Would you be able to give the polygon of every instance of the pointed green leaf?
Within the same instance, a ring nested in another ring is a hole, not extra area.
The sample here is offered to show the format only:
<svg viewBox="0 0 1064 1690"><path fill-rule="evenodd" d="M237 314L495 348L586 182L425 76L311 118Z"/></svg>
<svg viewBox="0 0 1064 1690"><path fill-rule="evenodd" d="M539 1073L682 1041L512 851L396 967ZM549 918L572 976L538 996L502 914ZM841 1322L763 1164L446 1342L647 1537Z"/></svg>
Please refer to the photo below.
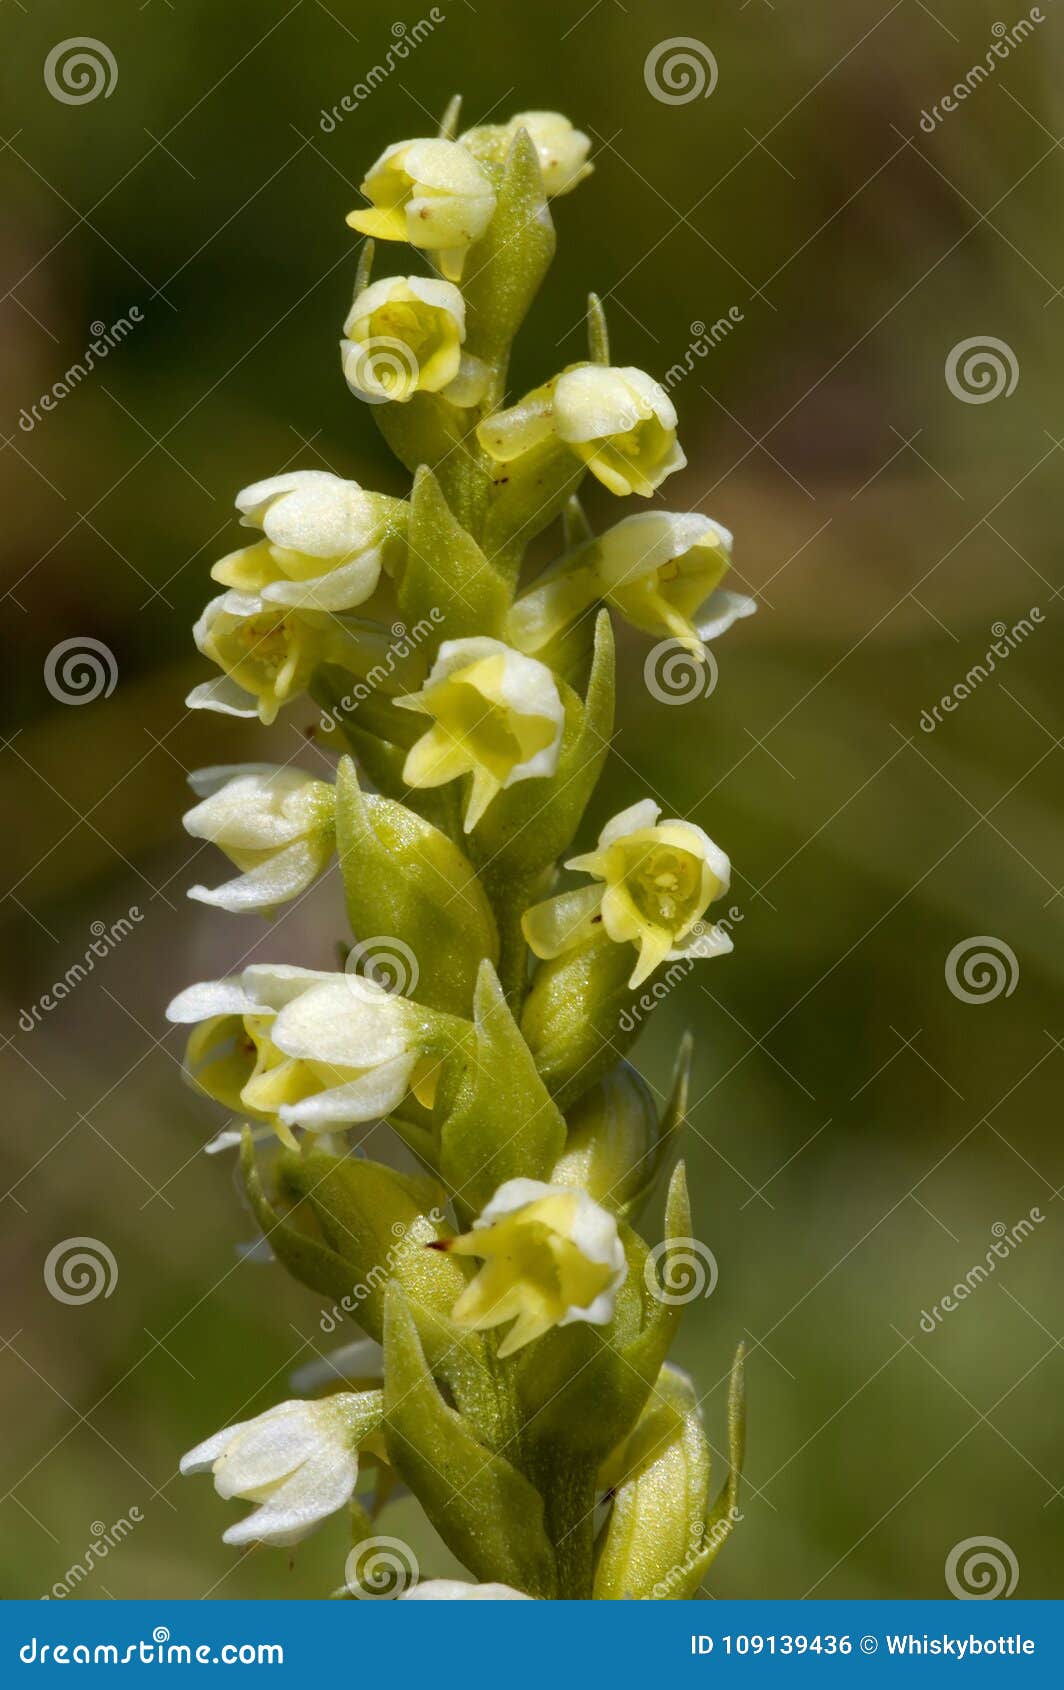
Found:
<svg viewBox="0 0 1064 1690"><path fill-rule="evenodd" d="M410 623L430 618L436 629L425 645L426 654L431 658L441 641L478 635L501 636L510 599L509 592L471 534L458 521L430 469L423 468L417 473L412 494L408 538L408 558L399 589L400 606Z"/></svg>
<svg viewBox="0 0 1064 1690"><path fill-rule="evenodd" d="M467 350L479 357L494 361L506 352L524 319L555 253L556 237L543 186L538 154L525 130L516 134L496 183L497 207L485 236L470 250L462 283L467 309Z"/></svg>
<svg viewBox="0 0 1064 1690"><path fill-rule="evenodd" d="M391 939L404 975L402 994L437 1010L454 1015L468 1015L481 961L498 961L499 948L495 921L484 890L460 847L432 824L390 798L362 794L352 762L345 758L338 768L336 786L337 848L352 929L361 941L379 940L382 954Z"/></svg>
<svg viewBox="0 0 1064 1690"><path fill-rule="evenodd" d="M442 1538L478 1581L502 1581L534 1597L551 1598L557 1589L554 1556L544 1530L542 1499L529 1483L502 1455L493 1453L474 1436L463 1417L445 1403L432 1378L412 1315L399 1286L393 1286L388 1298L385 1326L386 1429L390 1459L418 1498Z"/></svg>
<svg viewBox="0 0 1064 1690"><path fill-rule="evenodd" d="M565 1142L565 1122L542 1082L531 1054L513 1018L493 968L486 962L480 970L474 1001L474 1038L466 1050L450 1060L461 1065L461 1077L437 1107L440 1125L440 1169L452 1197L473 1215L480 1212L500 1184L514 1177L547 1180Z"/></svg>
<svg viewBox="0 0 1064 1690"><path fill-rule="evenodd" d="M686 1594L694 1595L735 1526L741 1521L740 1500L741 1480L745 1454L745 1383L744 1378L745 1344L740 1344L736 1352L730 1376L728 1411L729 1469L727 1479L706 1520L703 1544L693 1564Z"/></svg>

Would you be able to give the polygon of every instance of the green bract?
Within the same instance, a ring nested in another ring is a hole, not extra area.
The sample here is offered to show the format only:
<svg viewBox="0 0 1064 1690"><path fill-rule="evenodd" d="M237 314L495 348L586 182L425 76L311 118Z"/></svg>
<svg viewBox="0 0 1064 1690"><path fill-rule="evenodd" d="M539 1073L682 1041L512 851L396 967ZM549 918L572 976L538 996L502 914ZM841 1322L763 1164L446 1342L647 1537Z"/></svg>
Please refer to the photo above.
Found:
<svg viewBox="0 0 1064 1690"><path fill-rule="evenodd" d="M290 1543L344 1509L356 1552L402 1480L486 1596L668 1599L692 1596L737 1519L743 1433L741 1357L732 1371L728 1475L714 1500L698 1387L666 1361L685 1303L715 1284L716 1260L694 1231L683 1163L672 1166L687 1108L692 1043L683 1040L671 1097L657 1095L626 1058L646 1018L693 966L728 953L732 940L705 912L728 887L729 859L702 829L636 792L612 819L593 804L615 723L614 613L651 639L667 632L689 662L754 604L721 588L732 537L707 517L645 510L594 536L576 495L588 474L616 496L647 496L684 461L671 399L648 373L613 361L602 303L589 300L587 354L522 395L507 392L510 351L555 252L550 200L572 193L590 174L588 137L557 113L533 111L464 132L453 102L437 136L397 141L367 171L351 225L365 235L340 350L344 377L413 478L407 500L371 493L330 470L284 470L242 490L237 510L262 536L214 566L223 593L197 623L197 644L222 672L190 695L191 706L265 721L309 695L318 713L314 767L250 763L201 770L187 829L228 855L239 877L190 895L227 913L292 911L322 881L341 887L350 930L313 967L244 962L237 936L232 974L181 991L169 1014L190 1027L185 1066L191 1083L242 1122L240 1163L250 1208L275 1261L324 1301L323 1330L348 1329L345 1350L295 1376L322 1393L211 1434L186 1457L185 1471L213 1470L219 1494L261 1504L226 1533L229 1541ZM663 1238L651 1248L633 1227L669 1169ZM553 563L530 581L523 574L528 542L561 518ZM343 1595L381 1594L350 1563ZM374 239L402 260L374 281ZM372 1495L354 1493L364 1470L377 1474Z"/></svg>

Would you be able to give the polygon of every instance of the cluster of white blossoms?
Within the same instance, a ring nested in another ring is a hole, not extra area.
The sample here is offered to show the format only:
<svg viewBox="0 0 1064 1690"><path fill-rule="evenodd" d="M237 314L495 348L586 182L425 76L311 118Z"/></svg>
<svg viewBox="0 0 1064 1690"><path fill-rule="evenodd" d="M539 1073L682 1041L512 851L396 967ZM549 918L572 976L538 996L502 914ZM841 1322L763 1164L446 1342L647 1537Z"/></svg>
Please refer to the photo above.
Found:
<svg viewBox="0 0 1064 1690"><path fill-rule="evenodd" d="M709 517L650 509L593 534L577 497L588 474L613 496L648 498L686 463L669 394L645 371L611 364L601 306L589 306L589 355L507 405L509 348L554 252L549 199L568 194L590 175L589 139L558 113L535 111L459 133L454 106L436 135L390 146L361 183L367 204L347 220L366 240L341 342L342 372L414 479L408 499L380 495L329 469L289 470L248 485L235 504L253 540L212 567L220 591L195 624L195 643L221 673L189 694L189 706L275 725L282 709L308 694L320 710L315 772L285 760L220 765L195 772L186 832L227 855L236 876L188 894L208 906L281 918L326 874L342 883L354 943L334 969L259 963L179 992L167 1014L190 1029L184 1068L191 1083L235 1118L248 1199L273 1257L359 1324L353 1343L295 1376L309 1394L210 1436L183 1459L182 1472L211 1471L219 1495L255 1505L224 1539L290 1545L338 1511L364 1534L402 1481L477 1581L428 1580L403 1593L408 1600L690 1594L720 1545L710 1530L708 1452L693 1395L665 1365L677 1300L654 1295L654 1263L691 1229L681 1163L671 1175L665 1245L651 1254L634 1229L635 1214L669 1164L683 1121L687 1054L664 1111L625 1058L636 1022L624 1009L664 963L725 955L732 942L706 915L729 888L730 860L701 828L644 797L604 823L593 851L567 856L595 788L612 730L615 673L609 610L649 637L674 639L694 657L755 605L726 587L733 537ZM435 274L372 277L375 243L404 243L429 259ZM563 549L523 590L519 579L528 542L560 518ZM395 1166L358 1154L359 1135L385 1120L395 1131ZM660 1545L685 1544L683 1576L664 1578ZM612 1504L597 1552L589 1524L603 1492ZM734 1427L729 1497L737 1483L742 1436ZM381 976L373 955L390 947L393 976ZM561 866L584 879L559 889Z"/></svg>

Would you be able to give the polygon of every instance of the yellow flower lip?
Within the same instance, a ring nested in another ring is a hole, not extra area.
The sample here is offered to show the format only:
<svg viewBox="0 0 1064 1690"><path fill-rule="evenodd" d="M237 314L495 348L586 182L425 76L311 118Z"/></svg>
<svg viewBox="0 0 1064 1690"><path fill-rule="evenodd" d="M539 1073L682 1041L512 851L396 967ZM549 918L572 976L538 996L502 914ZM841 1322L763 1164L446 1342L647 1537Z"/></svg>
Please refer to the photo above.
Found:
<svg viewBox="0 0 1064 1690"><path fill-rule="evenodd" d="M701 919L710 903L728 891L731 865L725 853L695 824L678 820L659 821L660 806L646 799L615 816L602 830L596 851L570 859L565 867L590 874L599 884L560 894L528 909L521 922L526 941L537 956L546 961L575 948L601 940L603 933L612 943L636 943L640 953L628 985L635 990L665 961L721 955L732 949L731 940L720 927L705 927Z"/></svg>
<svg viewBox="0 0 1064 1690"><path fill-rule="evenodd" d="M478 1331L513 1323L498 1351L501 1358L514 1353L555 1327L581 1322L604 1326L612 1320L616 1295L627 1275L627 1263L614 1218L581 1189L518 1177L502 1184L469 1233L428 1246L483 1259L484 1265L456 1302L451 1316L457 1324Z"/></svg>
<svg viewBox="0 0 1064 1690"><path fill-rule="evenodd" d="M398 706L432 718L432 727L409 749L402 776L411 787L435 787L465 775L473 776L464 822L465 832L472 831L497 793L525 779L549 776L556 770L565 712L554 677L545 665L492 638L482 637L444 642L421 692L394 700Z"/></svg>

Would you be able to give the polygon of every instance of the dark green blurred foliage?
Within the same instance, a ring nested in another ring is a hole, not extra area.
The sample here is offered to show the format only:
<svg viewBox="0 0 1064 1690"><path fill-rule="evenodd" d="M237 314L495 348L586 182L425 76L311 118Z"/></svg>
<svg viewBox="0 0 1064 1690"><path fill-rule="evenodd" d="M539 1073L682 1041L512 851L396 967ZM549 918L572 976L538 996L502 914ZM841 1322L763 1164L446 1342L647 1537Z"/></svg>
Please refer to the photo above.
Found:
<svg viewBox="0 0 1064 1690"><path fill-rule="evenodd" d="M313 1295L233 1251L253 1231L225 1158L199 1154L218 1122L180 1082L178 1041L161 1019L173 991L257 956L330 967L340 904L337 876L272 925L185 905L185 886L222 870L180 833L184 768L293 752L314 711L297 705L270 731L182 711L185 690L207 674L189 639L213 559L239 542L230 500L244 483L289 467L326 467L399 494L405 481L340 376L337 343L358 249L344 223L364 167L392 140L428 131L453 89L465 91L468 120L557 106L595 136L596 175L556 208L561 256L522 342L515 392L581 354L587 288L605 298L616 362L686 371L672 389L690 462L665 502L704 509L736 531L736 576L762 603L720 646L713 694L671 709L643 687L645 643L621 632L617 751L587 830L644 793L702 824L733 856L734 956L702 965L661 1004L637 1054L660 1097L684 1028L696 1034L687 1158L696 1232L720 1263L717 1290L687 1309L677 1359L695 1375L723 1476L728 1364L745 1334L750 1411L744 1519L709 1577L714 1595L940 1596L953 1545L991 1534L1012 1546L1024 1597L1061 1593L1061 1045L1060 350L1064 310L1060 64L1064 24L1056 12L929 135L919 120L986 52L1002 8L979 1L735 4L458 4L368 99L327 133L318 120L396 41L396 9L346 0L79 8L3 8L5 259L4 577L9 741L4 757L7 1091L4 1191L5 1594L41 1595L132 1505L145 1520L75 1591L89 1596L318 1595L336 1586L346 1544L337 1522L296 1551L238 1556L219 1541L228 1514L207 1486L176 1481L178 1455L207 1432L289 1395L289 1371L332 1343ZM109 43L119 69L111 96L68 106L48 94L41 67L55 42L88 31ZM55 703L41 677L48 652L75 634L103 641L118 661L115 691L78 710ZM669 106L647 92L646 55L667 36L701 38L720 64L713 97ZM48 1250L80 1234L105 1240L119 1264L111 1297L64 1306L43 1285ZM977 934L1007 943L1019 964L1012 994L969 1005L946 989L947 954ZM955 344L988 335L1008 344L1020 374L1014 394L963 404L943 375ZM132 306L144 320L32 431L18 416ZM920 719L1034 605L1045 619L932 733ZM1044 1223L931 1333L920 1320L1034 1206ZM27 1012L131 906L143 917L57 1009ZM412 1538L427 1574L451 1569L402 1502L382 1528Z"/></svg>

